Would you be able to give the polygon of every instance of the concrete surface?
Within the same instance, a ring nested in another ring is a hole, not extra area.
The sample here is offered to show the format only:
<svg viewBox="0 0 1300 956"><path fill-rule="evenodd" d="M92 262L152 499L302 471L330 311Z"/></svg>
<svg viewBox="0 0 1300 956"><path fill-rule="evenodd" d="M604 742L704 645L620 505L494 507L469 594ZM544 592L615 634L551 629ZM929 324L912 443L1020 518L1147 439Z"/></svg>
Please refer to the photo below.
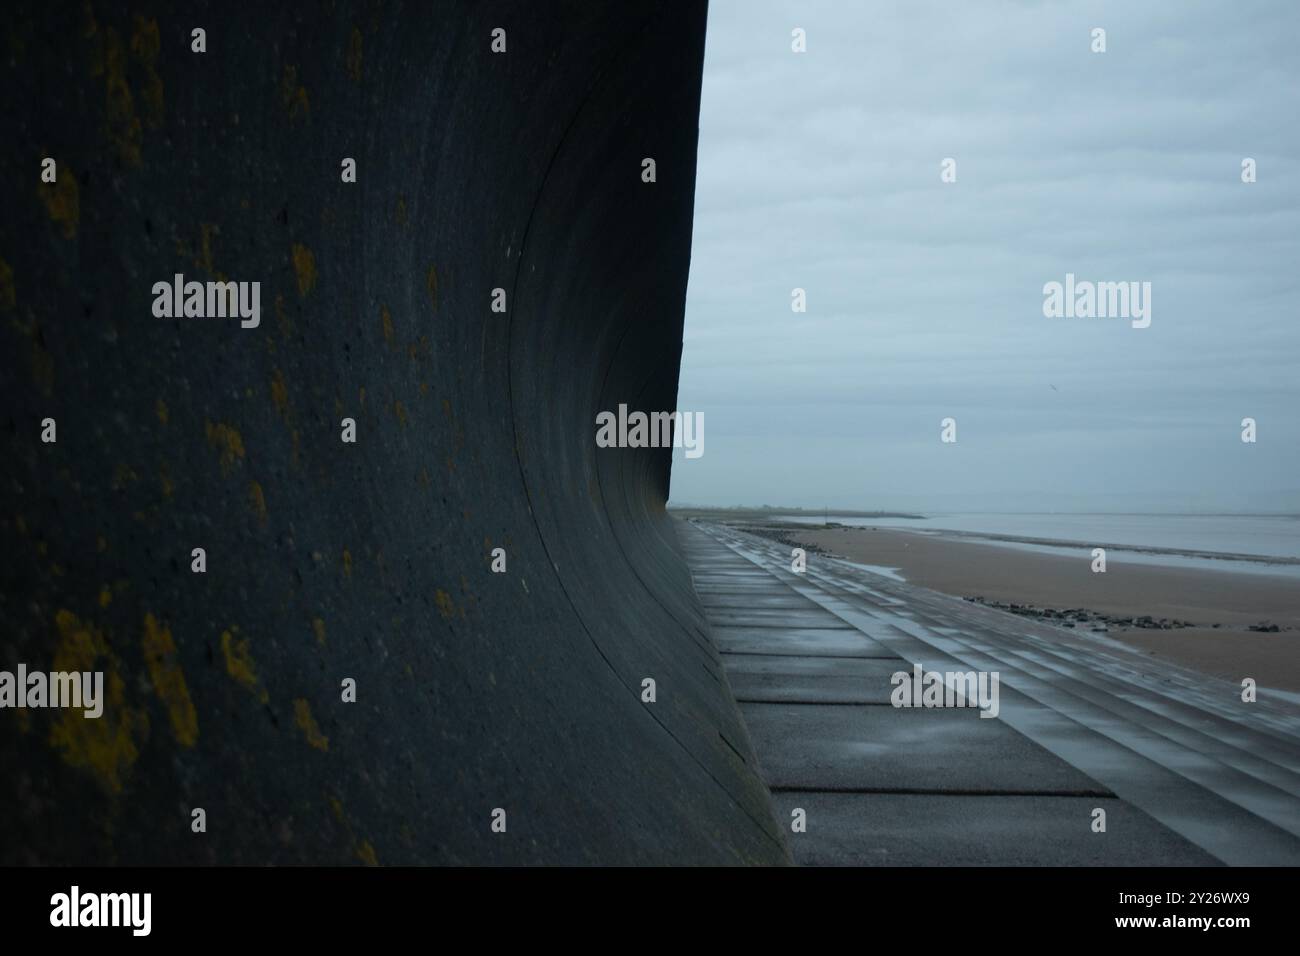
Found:
<svg viewBox="0 0 1300 956"><path fill-rule="evenodd" d="M1118 799L1059 795L1007 796L934 793L844 793L780 791L773 798L781 816L788 820L795 807L807 813L808 833L797 838L795 851L801 864L821 866L914 866L919 865L976 866L1087 866L1216 865L1218 860L1163 827L1153 826L1149 816ZM1094 807L1106 810L1109 834L1121 838L1105 839L1092 832L1088 824Z"/></svg>
<svg viewBox="0 0 1300 956"><path fill-rule="evenodd" d="M0 666L74 661L106 671L113 694L104 720L88 730L47 712L0 711L0 863L782 863L788 855L664 512L671 458L665 451L595 448L598 410L675 408L691 229L705 6L555 2L352 3L272 5L96 1L8 4L0 69L0 423L4 426ZM263 316L254 330L222 318L154 318L151 285L179 273L193 280L260 281ZM58 184L39 182L44 156L58 160ZM207 28L207 53L190 51L193 27ZM57 419L57 444L39 440L43 418ZM491 53L491 30L507 29L507 53ZM342 158L356 158L357 183L341 183ZM207 573L191 573L192 548L206 548ZM357 443L340 442L342 418L356 419ZM642 158L657 160L657 183L641 181ZM191 833L191 809L202 807L208 832ZM507 833L491 832L493 808L507 811ZM507 551L507 573L489 571L496 547ZM657 681L657 702L641 702L643 679ZM356 680L357 702L341 702L343 679ZM507 312L491 312L493 289L505 289Z"/></svg>
<svg viewBox="0 0 1300 956"><path fill-rule="evenodd" d="M776 789L847 790L868 791L882 789L908 791L1050 793L1108 795L1108 791L1069 765L996 720L982 719L974 709L902 709L889 706L822 706L814 700L795 703L743 703L741 709L769 785Z"/></svg>
<svg viewBox="0 0 1300 956"><path fill-rule="evenodd" d="M694 519L679 532L717 643L797 862L815 864L1175 865L1212 863L1290 865L1300 862L1300 711L1281 700L1241 704L1239 687L1151 661L1112 642L1055 628L911 586L822 555L809 555L807 574L791 573L789 547L732 528ZM890 676L917 665L928 671L998 671L1001 711L996 719L981 718L974 708L895 708L889 704ZM770 606L761 627L734 628L731 607L746 588L749 607ZM807 599L840 623L838 627L807 628ZM796 807L807 814L806 833L790 829ZM1106 810L1106 832L1091 830L1095 809ZM778 605L791 610L783 628Z"/></svg>

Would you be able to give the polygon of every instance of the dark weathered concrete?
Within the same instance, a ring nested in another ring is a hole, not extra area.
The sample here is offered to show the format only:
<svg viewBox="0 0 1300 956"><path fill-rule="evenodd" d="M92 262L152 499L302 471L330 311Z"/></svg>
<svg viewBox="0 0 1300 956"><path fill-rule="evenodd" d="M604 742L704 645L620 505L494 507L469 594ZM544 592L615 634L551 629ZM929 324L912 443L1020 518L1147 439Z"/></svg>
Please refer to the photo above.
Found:
<svg viewBox="0 0 1300 956"><path fill-rule="evenodd" d="M1109 795L1106 789L998 721L980 718L974 709L910 710L884 706L806 706L817 701L807 700L796 703L745 703L740 706L769 785L777 789L792 787L823 790L896 790L1049 792ZM890 680L886 675L881 683L888 689Z"/></svg>
<svg viewBox="0 0 1300 956"><path fill-rule="evenodd" d="M1023 796L928 793L824 793L787 791L775 793L772 799L785 820L797 806L806 812L809 831L794 843L799 861L806 865L869 865L892 866L935 865L1060 866L1065 860L1074 866L1217 865L1216 859L1165 828L1153 825L1150 816L1114 797L1046 795ZM1109 838L1093 832L1089 825L1095 808L1106 810Z"/></svg>
<svg viewBox="0 0 1300 956"><path fill-rule="evenodd" d="M730 655L727 664L728 680L737 699L744 703L816 703L889 704L890 677L898 668L897 659L870 659L818 656L770 656L754 655Z"/></svg>
<svg viewBox="0 0 1300 956"><path fill-rule="evenodd" d="M64 731L49 712L0 712L0 861L54 863L782 862L787 854L664 512L671 458L662 451L596 450L593 427L598 410L675 408L692 209L705 6L510 2L241 5L92 1L7 8L0 86L5 144L0 157L0 397L5 433L0 665L74 662L107 670L113 694L104 720ZM234 319L153 318L151 284L179 272L194 280L261 281L262 324L244 331ZM39 182L41 157L58 159L58 185ZM190 52L190 30L207 28L207 53ZM44 417L57 419L58 444L40 443ZM190 573L193 547L207 549L207 574ZM357 444L340 443L342 418L357 420ZM193 807L207 810L208 833L190 833ZM340 182L342 158L356 158L358 183ZM488 571L495 547L507 550L508 573ZM357 680L357 703L340 702L340 681ZM507 29L507 54L489 51L496 26ZM642 158L657 160L657 183L641 181ZM489 830L496 807L507 810L507 834ZM657 680L657 703L640 700L645 677ZM505 314L489 310L496 287L508 294Z"/></svg>
<svg viewBox="0 0 1300 956"><path fill-rule="evenodd" d="M744 627L755 628L768 627L825 629L843 625L834 616L819 608L770 608L750 610L731 607L709 606L709 619L719 627Z"/></svg>
<svg viewBox="0 0 1300 956"><path fill-rule="evenodd" d="M897 655L862 633L848 628L785 628L727 627L714 625L711 632L717 646L722 652L771 655L778 654L845 657L885 657L896 659Z"/></svg>

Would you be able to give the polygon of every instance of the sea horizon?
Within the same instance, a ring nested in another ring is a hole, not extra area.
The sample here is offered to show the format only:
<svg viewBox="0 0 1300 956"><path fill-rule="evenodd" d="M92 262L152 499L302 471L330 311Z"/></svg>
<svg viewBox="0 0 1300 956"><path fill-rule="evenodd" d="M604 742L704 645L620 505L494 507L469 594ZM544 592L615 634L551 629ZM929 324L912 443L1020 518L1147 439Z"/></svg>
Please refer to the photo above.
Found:
<svg viewBox="0 0 1300 956"><path fill-rule="evenodd" d="M1235 513L991 512L930 512L914 517L887 516L872 517L838 516L830 510L823 517L799 512L772 513L774 519L799 524L821 523L828 518L843 526L884 528L979 540L998 545L1048 553L1076 553L1081 548L1106 548L1125 561L1179 567L1200 567L1220 570L1300 576L1300 518L1289 514Z"/></svg>

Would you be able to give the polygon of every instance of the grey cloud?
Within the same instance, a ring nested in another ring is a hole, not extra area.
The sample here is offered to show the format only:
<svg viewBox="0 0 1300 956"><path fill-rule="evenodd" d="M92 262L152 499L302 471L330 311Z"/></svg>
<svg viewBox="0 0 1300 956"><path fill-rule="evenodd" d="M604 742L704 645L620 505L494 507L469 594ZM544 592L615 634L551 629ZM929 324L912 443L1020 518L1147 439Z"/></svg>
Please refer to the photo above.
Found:
<svg viewBox="0 0 1300 956"><path fill-rule="evenodd" d="M703 96L695 229L679 407L706 412L710 443L703 459L674 462L673 501L931 508L1111 508L1118 499L1163 509L1300 509L1300 309L1300 136L1291 117L1300 98L1300 7L1290 3L930 3L756 3L716 0L711 5ZM1121 319L1044 319L1041 286L1070 272L1082 279L1152 281L1155 313L1151 329L1133 330ZM1247 415L1260 421L1260 444L1242 446L1238 424ZM939 444L939 418L959 419L958 447ZM1259 161L1259 183L1239 183L1243 156ZM1089 30L1107 28L1108 53L1089 53ZM807 29L809 53L790 53L790 29ZM939 183L939 162L957 158L958 183ZM793 287L808 289L809 313L789 311Z"/></svg>

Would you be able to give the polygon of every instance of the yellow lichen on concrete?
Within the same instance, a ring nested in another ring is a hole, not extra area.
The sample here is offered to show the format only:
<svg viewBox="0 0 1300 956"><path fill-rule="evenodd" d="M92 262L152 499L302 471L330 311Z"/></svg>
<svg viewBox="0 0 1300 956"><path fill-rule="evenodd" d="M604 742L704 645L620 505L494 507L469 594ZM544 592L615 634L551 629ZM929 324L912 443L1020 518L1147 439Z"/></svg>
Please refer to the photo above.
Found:
<svg viewBox="0 0 1300 956"><path fill-rule="evenodd" d="M0 258L0 312L6 312L14 310L16 303L16 292L13 269L4 259Z"/></svg>
<svg viewBox="0 0 1300 956"><path fill-rule="evenodd" d="M119 35L114 28L107 28L104 34L102 65L106 84L106 135L121 161L128 166L138 167L141 163L142 125L135 111L134 101L127 79L127 55Z"/></svg>
<svg viewBox="0 0 1300 956"><path fill-rule="evenodd" d="M233 427L220 423L204 422L208 442L219 452L221 466L223 474L229 474L233 467L244 459L245 451L240 432Z"/></svg>
<svg viewBox="0 0 1300 956"><path fill-rule="evenodd" d="M314 254L305 245L298 243L292 243L291 257L300 296L305 296L315 287L317 276Z"/></svg>
<svg viewBox="0 0 1300 956"><path fill-rule="evenodd" d="M135 15L134 27L130 45L132 56L138 67L138 74L141 80L140 96L145 125L150 128L156 128L162 124L164 109L164 89L162 81L155 68L161 46L158 20Z"/></svg>
<svg viewBox="0 0 1300 956"><path fill-rule="evenodd" d="M345 63L347 74L354 82L360 83L362 77L363 57L363 51L362 47L363 41L361 31L354 27L351 32Z"/></svg>
<svg viewBox="0 0 1300 956"><path fill-rule="evenodd" d="M280 91L282 101L292 125L299 121L310 122L310 105L307 90L298 82L296 66L286 65L283 74Z"/></svg>
<svg viewBox="0 0 1300 956"><path fill-rule="evenodd" d="M356 844L355 850L358 857L366 866L379 866L377 856L372 845L367 841L362 840Z"/></svg>
<svg viewBox="0 0 1300 956"><path fill-rule="evenodd" d="M249 482L249 494L250 504L254 512L257 516L260 524L266 524L268 517L268 512L265 497L262 488L258 482L254 480Z"/></svg>
<svg viewBox="0 0 1300 956"><path fill-rule="evenodd" d="M82 37L90 43L90 60L88 72L91 77L98 76L103 72L102 42L99 38L99 26L94 14L92 5L88 0L84 0L82 7Z"/></svg>
<svg viewBox="0 0 1300 956"><path fill-rule="evenodd" d="M155 692L166 708L173 736L178 743L186 747L193 747L198 737L197 716L179 660L179 656L170 629L160 625L152 613L146 613L142 644L143 654Z"/></svg>
<svg viewBox="0 0 1300 956"><path fill-rule="evenodd" d="M456 612L456 607L449 594L442 589L437 589L435 593L435 601L440 612L444 619L449 619L453 618Z"/></svg>
<svg viewBox="0 0 1300 956"><path fill-rule="evenodd" d="M426 361L431 357L432 353L431 344L428 336L422 336L417 340L407 345L408 356L411 361ZM427 391L427 384L422 383L421 393Z"/></svg>
<svg viewBox="0 0 1300 956"><path fill-rule="evenodd" d="M46 209L48 215L53 222L60 226L65 239L75 238L79 224L79 189L77 180L72 170L65 164L58 164L56 168L57 179L52 183L39 182L37 188L38 194Z"/></svg>
<svg viewBox="0 0 1300 956"><path fill-rule="evenodd" d="M437 312L438 302L438 276L436 266L431 264L429 267L426 278L426 284L432 306L433 311Z"/></svg>
<svg viewBox="0 0 1300 956"><path fill-rule="evenodd" d="M288 390L283 374L277 367L273 372L270 388L270 393L274 406L283 421L288 422L290 412Z"/></svg>
<svg viewBox="0 0 1300 956"><path fill-rule="evenodd" d="M214 224L204 223L200 225L200 246L194 260L196 267L211 274L214 270L213 262L212 241L213 234L220 231Z"/></svg>
<svg viewBox="0 0 1300 956"><path fill-rule="evenodd" d="M239 629L223 631L221 637L221 645L227 673L235 681L256 694L260 702L265 703L269 700L266 690L261 687L257 676L254 662L249 651L249 642L247 638L236 638L232 632Z"/></svg>
<svg viewBox="0 0 1300 956"><path fill-rule="evenodd" d="M111 487L113 491L118 491L123 490L131 484L138 483L139 479L138 475L131 466L125 463L120 463L115 466Z"/></svg>
<svg viewBox="0 0 1300 956"><path fill-rule="evenodd" d="M331 810L336 820L344 826L348 826L348 824L341 801L336 797L330 796L328 800Z"/></svg>
<svg viewBox="0 0 1300 956"><path fill-rule="evenodd" d="M319 617L314 617L312 623L313 631L318 644L323 645L326 643L326 625L323 619Z"/></svg>
<svg viewBox="0 0 1300 956"><path fill-rule="evenodd" d="M309 703L303 697L294 700L295 723L302 730L309 745L323 751L328 751L329 741L321 732L311 712Z"/></svg>
<svg viewBox="0 0 1300 956"><path fill-rule="evenodd" d="M126 704L124 683L102 634L68 610L62 609L56 613L55 621L59 636L51 670L65 672L103 672L102 715L97 718L86 718L83 709L63 708L49 734L49 741L68 765L89 770L107 791L114 794L121 792L127 775L139 756L137 741L148 734L148 719L144 713Z"/></svg>
<svg viewBox="0 0 1300 956"><path fill-rule="evenodd" d="M353 850L360 861L369 866L378 866L379 864L375 850L369 841L357 839L351 824L347 818L341 801L336 796L328 796L328 802L335 819L346 831L348 838L353 843Z"/></svg>

